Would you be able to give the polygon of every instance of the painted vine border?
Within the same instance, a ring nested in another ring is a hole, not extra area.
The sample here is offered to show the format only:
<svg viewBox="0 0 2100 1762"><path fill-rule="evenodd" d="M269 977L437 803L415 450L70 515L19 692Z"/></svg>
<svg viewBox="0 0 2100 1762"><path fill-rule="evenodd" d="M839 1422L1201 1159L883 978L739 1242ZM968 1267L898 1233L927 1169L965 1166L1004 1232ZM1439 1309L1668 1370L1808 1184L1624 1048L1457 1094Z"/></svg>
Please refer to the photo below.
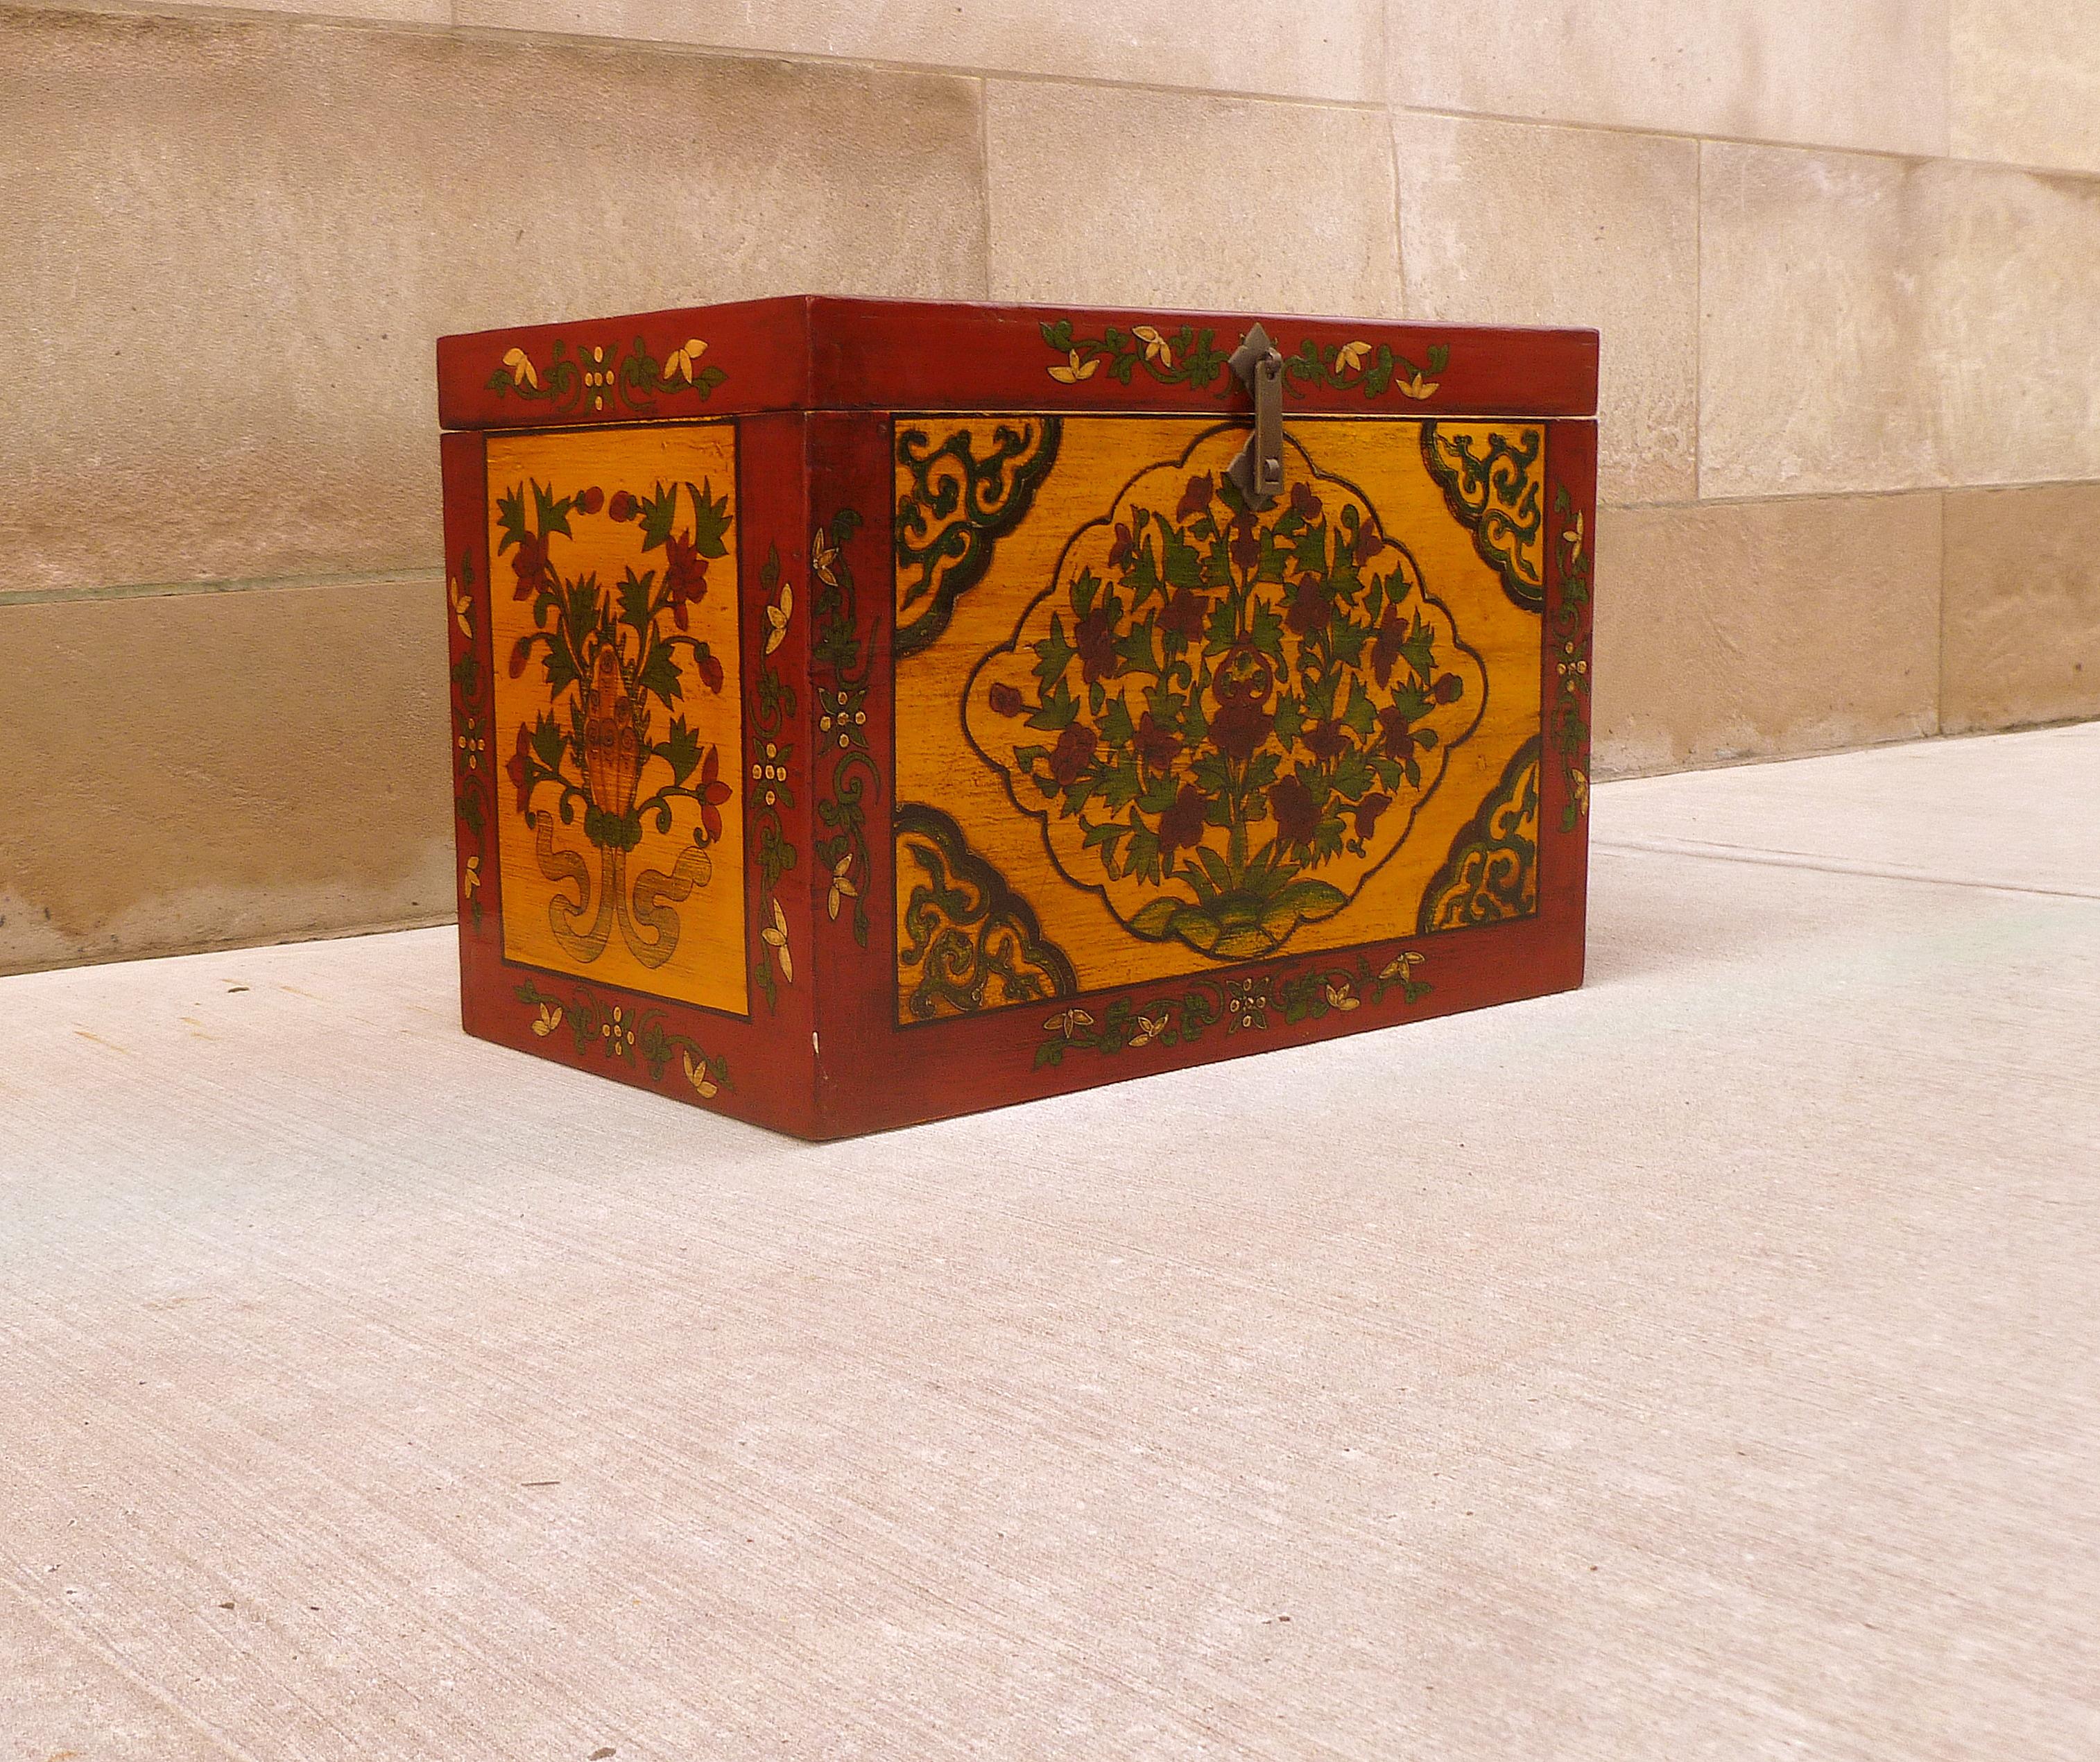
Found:
<svg viewBox="0 0 2100 1762"><path fill-rule="evenodd" d="M661 1084L674 1056L677 1058L686 1080L702 1100L712 1097L723 1089L735 1089L725 1058L708 1053L697 1040L664 1027L664 1012L660 1009L631 1009L624 1004L607 1004L587 987L574 986L566 998L545 990L529 980L517 987L514 995L521 1004L538 1012L528 1024L534 1036L545 1040L567 1026L580 1058L596 1047L607 1058L645 1068L651 1081Z"/></svg>
<svg viewBox="0 0 2100 1762"><path fill-rule="evenodd" d="M867 947L871 923L864 893L871 866L866 833L867 802L880 793L882 775L872 756L867 730L871 657L858 629L856 586L845 552L848 543L863 523L856 510L843 508L812 535L810 565L814 580L812 669L817 718L817 744L827 772L815 802L818 819L832 835L814 839L814 859L827 873L827 912L833 922L849 905L851 930L858 946Z"/></svg>
<svg viewBox="0 0 2100 1762"><path fill-rule="evenodd" d="M1229 353L1216 345L1215 329L1184 325L1170 336L1151 325L1105 326L1098 337L1078 337L1070 319L1060 319L1039 326L1045 345L1065 358L1047 367L1048 376L1061 384L1077 385L1101 371L1127 386L1140 368L1155 382L1229 392L1238 383L1226 370ZM1433 396L1450 359L1448 344L1432 344L1420 364L1383 344L1361 340L1321 343L1308 336L1285 360L1285 389L1300 397L1311 387L1361 391L1367 400L1379 398L1390 389L1418 402Z"/></svg>
<svg viewBox="0 0 2100 1762"><path fill-rule="evenodd" d="M628 412L645 416L656 413L656 398L690 395L704 404L729 375L717 365L700 364L708 346L698 338L690 338L660 360L651 352L644 338L638 334L622 355L615 345L611 362L607 346L578 342L572 353L566 339L553 342L544 380L523 347L513 346L486 383L498 396L549 403L552 414L567 414L580 408L588 399L593 414L603 411L611 395Z"/></svg>
<svg viewBox="0 0 2100 1762"><path fill-rule="evenodd" d="M1088 1049L1106 1056L1156 1044L1163 1047L1193 1044L1220 1023L1227 1034L1266 1030L1274 1025L1272 1016L1290 1026L1382 1003L1388 993L1397 989L1405 1005L1412 1005L1430 993L1432 986L1414 975L1427 957L1417 951L1402 950L1374 969L1368 957L1359 952L1352 965L1317 965L1284 973L1248 973L1220 979L1195 978L1178 993L1159 996L1141 1004L1123 996L1107 1005L1099 1020L1082 1006L1069 1006L1044 1022L1045 1037L1035 1049L1033 1069L1059 1066L1069 1051Z"/></svg>
<svg viewBox="0 0 2100 1762"><path fill-rule="evenodd" d="M476 932L481 928L483 910L480 897L491 824L489 809L484 806L484 769L488 762L492 707L488 702L475 645L473 554L462 552L458 575L448 577L446 585L449 617L465 645L448 669L453 696L455 818L463 842L470 841L474 849L463 856L459 884L462 906Z"/></svg>
<svg viewBox="0 0 2100 1762"><path fill-rule="evenodd" d="M1558 694L1553 713L1553 743L1569 792L1561 813L1560 830L1572 832L1588 811L1589 779L1585 769L1590 735L1590 710L1591 684L1585 625L1590 598L1590 568L1582 512L1574 508L1565 486L1556 488L1554 501L1555 518L1568 523L1557 536L1565 550L1560 598L1554 619L1553 638L1559 651L1556 657Z"/></svg>

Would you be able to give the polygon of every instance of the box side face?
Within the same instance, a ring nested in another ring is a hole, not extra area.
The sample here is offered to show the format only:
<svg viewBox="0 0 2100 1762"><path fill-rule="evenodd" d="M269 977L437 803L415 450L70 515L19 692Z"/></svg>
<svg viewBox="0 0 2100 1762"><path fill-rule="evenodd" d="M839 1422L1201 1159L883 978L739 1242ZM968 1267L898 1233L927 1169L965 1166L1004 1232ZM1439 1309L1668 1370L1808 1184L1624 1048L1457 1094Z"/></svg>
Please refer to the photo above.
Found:
<svg viewBox="0 0 2100 1762"><path fill-rule="evenodd" d="M871 802L888 787L887 841L871 843L854 906L870 904L867 946L826 991L825 1130L890 1125L1561 988L1580 983L1586 837L1588 557L1594 425L1535 417L1293 414L1286 424L1286 492L1264 510L1246 509L1223 476L1247 428L1215 415L1070 413L1036 409L895 412L818 428L817 481L840 503L884 511L851 559L871 621L861 634Z"/></svg>
<svg viewBox="0 0 2100 1762"><path fill-rule="evenodd" d="M806 763L796 718L805 650L785 610L792 602L783 550L799 551L805 478L801 417L774 417L445 437L448 566L452 581L455 739L464 762L457 804L463 866L462 1012L470 1032L790 1131L807 1128L811 1104L810 1004L794 982L793 945L808 934L804 901L788 877L804 835L798 806Z"/></svg>

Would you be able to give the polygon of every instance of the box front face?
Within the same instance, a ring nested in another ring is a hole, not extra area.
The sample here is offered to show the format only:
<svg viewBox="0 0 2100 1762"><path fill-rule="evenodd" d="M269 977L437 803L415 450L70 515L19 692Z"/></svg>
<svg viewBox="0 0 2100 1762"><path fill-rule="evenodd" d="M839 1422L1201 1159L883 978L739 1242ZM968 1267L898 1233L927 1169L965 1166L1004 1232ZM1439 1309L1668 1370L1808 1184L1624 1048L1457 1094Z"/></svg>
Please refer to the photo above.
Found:
<svg viewBox="0 0 2100 1762"><path fill-rule="evenodd" d="M508 962L743 1015L750 1006L744 943L743 727L739 634L736 426L722 423L491 437L487 454L496 748L507 776L496 815L502 956Z"/></svg>
<svg viewBox="0 0 2100 1762"><path fill-rule="evenodd" d="M1189 983L1255 964L1529 916L1536 912L1546 533L1543 423L1294 417L1286 427L1286 494L1251 510L1225 479L1247 426L1188 417L949 413L893 417L896 1021L905 1027L1148 984L1161 993L1131 1032L1159 1034L1193 1010L1249 1013L1249 987ZM1338 1011L1408 977L1339 962L1321 970L1319 998Z"/></svg>

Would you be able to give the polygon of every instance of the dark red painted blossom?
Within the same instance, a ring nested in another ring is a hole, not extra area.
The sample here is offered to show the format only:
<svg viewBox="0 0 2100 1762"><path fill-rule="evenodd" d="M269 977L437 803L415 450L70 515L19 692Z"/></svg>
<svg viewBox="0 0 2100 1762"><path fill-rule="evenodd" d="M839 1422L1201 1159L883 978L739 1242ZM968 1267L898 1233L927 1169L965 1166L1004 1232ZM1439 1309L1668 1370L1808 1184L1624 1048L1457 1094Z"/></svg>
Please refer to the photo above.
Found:
<svg viewBox="0 0 2100 1762"><path fill-rule="evenodd" d="M1061 788L1069 788L1092 761L1097 745L1096 731L1082 723L1074 722L1063 730L1048 762L1053 781Z"/></svg>
<svg viewBox="0 0 2100 1762"><path fill-rule="evenodd" d="M689 629L686 607L700 602L706 591L707 561L699 557L693 541L672 534L666 541L668 557L664 579L674 620L681 632Z"/></svg>
<svg viewBox="0 0 2100 1762"><path fill-rule="evenodd" d="M582 512L587 515L595 515L600 511L604 501L603 493L600 487L592 486L583 491L577 498L577 503Z"/></svg>
<svg viewBox="0 0 2100 1762"><path fill-rule="evenodd" d="M521 638L512 648L508 663L508 672L510 678L517 678L522 676L529 660L532 645L532 639L530 636Z"/></svg>
<svg viewBox="0 0 2100 1762"><path fill-rule="evenodd" d="M1252 572L1260 563L1262 548L1260 537L1252 513L1242 510L1232 522L1229 545L1231 560L1234 566L1247 574Z"/></svg>
<svg viewBox="0 0 2100 1762"><path fill-rule="evenodd" d="M1360 567L1384 547L1386 541L1375 519L1365 519L1357 528L1353 544L1353 560Z"/></svg>
<svg viewBox="0 0 2100 1762"><path fill-rule="evenodd" d="M1101 677L1113 675L1118 670L1114 623L1105 607L1098 605L1074 626L1074 647L1083 664L1084 681L1090 684Z"/></svg>
<svg viewBox="0 0 2100 1762"><path fill-rule="evenodd" d="M634 497L628 492L623 490L614 492L606 510L610 518L615 521L623 522L632 520L637 511L637 506Z"/></svg>
<svg viewBox="0 0 2100 1762"><path fill-rule="evenodd" d="M1418 746L1425 744L1414 729L1410 720L1396 704L1380 710L1379 715L1383 749L1387 756L1404 761L1412 757Z"/></svg>
<svg viewBox="0 0 2100 1762"><path fill-rule="evenodd" d="M1214 479L1211 473L1203 473L1191 477L1175 513L1177 524L1185 523L1207 510L1215 494Z"/></svg>
<svg viewBox="0 0 2100 1762"><path fill-rule="evenodd" d="M710 651L696 655L696 665L704 685L711 691L719 693L724 688L725 675L721 662Z"/></svg>
<svg viewBox="0 0 2100 1762"><path fill-rule="evenodd" d="M998 682L990 687L987 695L988 704L995 713L1008 718L1020 716L1026 706L1021 691L1010 683Z"/></svg>
<svg viewBox="0 0 2100 1762"><path fill-rule="evenodd" d="M1436 679L1433 689L1433 695L1437 703L1447 704L1455 702L1463 695L1463 681L1455 673L1445 673Z"/></svg>
<svg viewBox="0 0 2100 1762"><path fill-rule="evenodd" d="M528 598L545 584L549 571L546 541L543 536L529 534L520 541L510 559L517 582L513 598L521 599Z"/></svg>
<svg viewBox="0 0 2100 1762"><path fill-rule="evenodd" d="M1107 557L1107 566L1113 570L1126 568L1134 559L1136 547L1134 537L1129 526L1118 523L1114 528L1115 537Z"/></svg>
<svg viewBox="0 0 2100 1762"><path fill-rule="evenodd" d="M1367 795L1356 805L1353 814L1356 832L1360 838L1368 840L1373 836L1378 820L1391 803L1391 798L1382 793L1374 793Z"/></svg>
<svg viewBox="0 0 2100 1762"><path fill-rule="evenodd" d="M719 749L710 746L703 762L700 777L694 791L700 812L702 833L706 842L717 841L722 836L723 824L721 807L730 798L731 787L719 778Z"/></svg>
<svg viewBox="0 0 2100 1762"><path fill-rule="evenodd" d="M1321 762L1331 762L1345 750L1348 744L1345 731L1335 719L1329 718L1304 728L1300 735L1301 743Z"/></svg>
<svg viewBox="0 0 2100 1762"><path fill-rule="evenodd" d="M1332 585L1325 578L1302 578L1295 587L1285 620L1290 631L1304 638L1326 629L1331 621L1335 607Z"/></svg>
<svg viewBox="0 0 2100 1762"><path fill-rule="evenodd" d="M517 811L522 815L527 813L532 785L531 773L530 736L527 730L521 726L514 753L505 765L506 774L517 791Z"/></svg>
<svg viewBox="0 0 2100 1762"><path fill-rule="evenodd" d="M1195 847L1202 839L1207 803L1202 793L1193 785L1185 784L1159 819L1158 839L1162 863L1170 859L1177 849Z"/></svg>
<svg viewBox="0 0 2100 1762"><path fill-rule="evenodd" d="M1322 504L1307 484L1301 479L1294 482L1291 487L1290 510L1308 523L1319 520L1324 512Z"/></svg>
<svg viewBox="0 0 2100 1762"><path fill-rule="evenodd" d="M1244 762L1268 737L1274 718L1258 699L1238 696L1222 704L1210 722L1211 738L1221 753L1235 762Z"/></svg>
<svg viewBox="0 0 2100 1762"><path fill-rule="evenodd" d="M1161 726L1149 710L1143 714L1136 730L1134 744L1141 766L1155 772L1163 772L1170 767L1180 749L1181 740L1174 731Z"/></svg>
<svg viewBox="0 0 2100 1762"><path fill-rule="evenodd" d="M1277 837L1285 843L1304 846L1310 841L1318 823L1318 806L1307 785L1295 775L1281 779L1268 792L1268 806L1277 828Z"/></svg>
<svg viewBox="0 0 2100 1762"><path fill-rule="evenodd" d="M1387 686L1409 627L1394 610L1388 608L1378 628L1371 649L1371 664L1374 674L1380 687Z"/></svg>
<svg viewBox="0 0 2100 1762"><path fill-rule="evenodd" d="M1202 635L1208 616L1208 603L1205 597L1189 586L1177 588L1160 617L1161 628L1192 639Z"/></svg>

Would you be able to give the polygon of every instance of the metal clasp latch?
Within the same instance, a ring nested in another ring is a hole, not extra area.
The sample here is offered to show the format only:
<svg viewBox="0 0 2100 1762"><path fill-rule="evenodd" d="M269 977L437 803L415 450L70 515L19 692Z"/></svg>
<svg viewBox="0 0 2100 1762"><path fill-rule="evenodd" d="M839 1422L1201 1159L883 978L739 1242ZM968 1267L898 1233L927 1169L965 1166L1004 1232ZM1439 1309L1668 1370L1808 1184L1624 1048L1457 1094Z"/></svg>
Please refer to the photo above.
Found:
<svg viewBox="0 0 2100 1762"><path fill-rule="evenodd" d="M1281 389L1285 360L1259 322L1251 327L1227 363L1253 395L1255 406L1255 433L1225 471L1251 508L1265 508L1281 493L1283 484L1283 437Z"/></svg>

